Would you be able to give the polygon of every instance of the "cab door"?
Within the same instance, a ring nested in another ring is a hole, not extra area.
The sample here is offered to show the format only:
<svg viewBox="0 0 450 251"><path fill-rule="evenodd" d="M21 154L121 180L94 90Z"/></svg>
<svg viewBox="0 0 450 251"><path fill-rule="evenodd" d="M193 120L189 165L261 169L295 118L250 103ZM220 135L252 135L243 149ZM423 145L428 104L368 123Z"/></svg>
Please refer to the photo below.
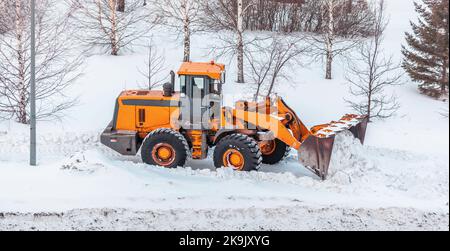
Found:
<svg viewBox="0 0 450 251"><path fill-rule="evenodd" d="M181 108L180 121L183 128L190 130L202 130L206 127L203 126L203 115L208 112L208 108L204 104L204 98L207 92L207 82L205 77L201 76L180 76L180 98Z"/></svg>
<svg viewBox="0 0 450 251"><path fill-rule="evenodd" d="M191 129L192 127L191 114L192 113L190 89L190 79L188 76L180 75L179 79L180 83L175 90L180 92L180 109L179 122L181 126L182 127L186 129Z"/></svg>
<svg viewBox="0 0 450 251"><path fill-rule="evenodd" d="M220 81L219 80L209 79L207 94L204 98L203 102L205 107L207 107L208 121L211 121L216 120L220 122L221 117L222 101L222 85Z"/></svg>
<svg viewBox="0 0 450 251"><path fill-rule="evenodd" d="M190 79L191 93L190 91L191 101L191 113L192 129L198 130L202 130L207 129L205 125L207 125L208 121L202 121L206 117L204 116L208 111L208 106L204 99L207 93L207 79L202 76L191 76Z"/></svg>
<svg viewBox="0 0 450 251"><path fill-rule="evenodd" d="M214 118L218 118L220 121L220 115L222 102L221 91L221 85L220 81L215 81L206 76L180 76L180 86L181 116L181 123L183 128L193 130L210 130L210 123Z"/></svg>

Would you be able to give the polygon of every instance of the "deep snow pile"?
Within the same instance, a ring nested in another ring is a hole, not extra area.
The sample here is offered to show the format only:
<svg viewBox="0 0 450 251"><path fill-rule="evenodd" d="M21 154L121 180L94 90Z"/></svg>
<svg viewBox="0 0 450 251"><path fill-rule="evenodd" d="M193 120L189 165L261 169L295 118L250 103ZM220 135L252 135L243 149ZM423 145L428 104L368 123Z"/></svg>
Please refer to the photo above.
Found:
<svg viewBox="0 0 450 251"><path fill-rule="evenodd" d="M358 140L353 137L349 132L337 136L330 167L329 179L331 183L358 187L365 187L366 192L380 192L385 190L387 194L390 189L410 194L412 196L421 199L444 198L446 194L448 203L449 185L449 178L448 159L437 159L431 155L415 154L406 151L392 150L373 147L363 147Z"/></svg>
<svg viewBox="0 0 450 251"><path fill-rule="evenodd" d="M337 135L331 159L330 168L329 179L338 184L350 184L359 180L369 172L377 168L377 167L370 161L364 148L357 139L353 137L349 130Z"/></svg>
<svg viewBox="0 0 450 251"><path fill-rule="evenodd" d="M72 154L67 153L68 148L59 148L55 135L50 136L55 146L40 145L41 153L66 157L37 168L27 168L25 162L12 156L24 156L28 152L18 144L11 148L5 148L8 143L0 142L0 149L9 156L8 161L0 160L0 229L9 230L125 230L205 230L209 229L266 230L448 230L448 162L442 159L405 152L363 146L349 134L343 133L336 138L329 178L326 182L319 180L298 164L296 153L292 152L288 159L276 166L264 166L260 172L241 173L226 169L213 170L211 161L196 162L190 161L187 168L167 169L142 164L138 158L125 158L100 145L88 135L73 136L70 142Z"/></svg>
<svg viewBox="0 0 450 251"><path fill-rule="evenodd" d="M68 210L73 208L122 207L142 209L155 208L187 208L252 206L267 207L289 204L293 201L302 201L311 205L339 205L343 207L409 207L426 210L448 211L448 160L429 156L372 147L364 147L347 132L337 136L328 180L322 182L297 162L297 155L294 150L287 160L275 166L264 165L259 172L235 172L230 169L214 169L211 160L197 161L189 161L186 168L168 169L142 164L139 157L123 157L100 145L93 135L72 135L68 143L58 143L59 137L52 134L46 142L54 143L40 145L40 155L60 156L48 159L48 163L38 169L26 168L27 149L19 144L0 142L0 147L2 154L0 173L0 191L13 191L9 193L0 193L0 210L29 211L54 210ZM180 205L179 198L189 199L190 203ZM70 148L61 146L70 145Z"/></svg>

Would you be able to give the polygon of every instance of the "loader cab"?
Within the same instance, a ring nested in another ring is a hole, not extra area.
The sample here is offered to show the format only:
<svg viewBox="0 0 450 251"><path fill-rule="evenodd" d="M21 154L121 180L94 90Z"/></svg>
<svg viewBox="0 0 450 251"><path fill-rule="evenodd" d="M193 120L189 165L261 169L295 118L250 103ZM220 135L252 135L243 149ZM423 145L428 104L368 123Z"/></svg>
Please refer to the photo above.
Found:
<svg viewBox="0 0 450 251"><path fill-rule="evenodd" d="M175 91L180 93L181 109L181 121L183 128L194 130L205 130L210 129L210 123L215 119L220 119L220 114L222 103L222 95L223 85L225 82L225 66L221 64L217 64L213 62L207 63L197 63L187 62L183 64L178 72L179 80L177 84L175 84Z"/></svg>
<svg viewBox="0 0 450 251"><path fill-rule="evenodd" d="M179 75L179 83L175 87L175 91L180 93L180 96L184 97L189 96L193 98L203 98L208 95L222 95L223 84L222 80L213 79L207 76L199 76Z"/></svg>

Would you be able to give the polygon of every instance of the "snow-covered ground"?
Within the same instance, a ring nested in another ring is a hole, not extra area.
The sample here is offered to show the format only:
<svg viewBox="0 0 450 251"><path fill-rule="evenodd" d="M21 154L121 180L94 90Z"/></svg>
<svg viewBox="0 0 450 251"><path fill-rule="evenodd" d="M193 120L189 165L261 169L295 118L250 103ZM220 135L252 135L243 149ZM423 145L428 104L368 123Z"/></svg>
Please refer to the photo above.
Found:
<svg viewBox="0 0 450 251"><path fill-rule="evenodd" d="M449 122L440 113L449 104L419 95L415 85L405 78L405 84L394 89L402 106L397 116L383 122L377 121L369 125L366 146L362 146L348 135L340 135L337 140L328 181L320 181L297 163L297 152L292 152L288 159L275 166L264 166L260 172L239 173L224 169L214 170L212 160L189 161L186 168L170 170L142 164L139 157L123 157L100 145L98 141L99 134L112 118L114 100L121 90L137 88L138 83L145 83L138 70L146 59L145 49L136 49L134 53L118 57L94 56L87 59L85 74L73 88L72 93L80 96L80 105L70 110L63 122L40 122L38 130L39 167L28 167L28 128L9 121L0 122L0 229L34 229L38 230L57 229L120 229L205 230L209 229L272 230L314 230L329 229L343 230L372 229L408 230L425 229L449 230ZM279 88L278 92L309 126L337 119L350 111L343 100L348 90L344 80L342 63L336 62L334 81L324 81L322 65L318 62L302 68L293 69L293 83ZM388 0L388 9L391 19L386 38L386 49L398 59L404 31L408 30L409 20L416 18L411 0ZM178 68L182 47L164 32L154 33L154 40L166 57L169 70ZM193 61L209 61L208 44L212 43L210 33L194 37ZM225 89L227 97L240 97L243 88L229 81ZM228 79L234 79L234 64L229 64Z"/></svg>

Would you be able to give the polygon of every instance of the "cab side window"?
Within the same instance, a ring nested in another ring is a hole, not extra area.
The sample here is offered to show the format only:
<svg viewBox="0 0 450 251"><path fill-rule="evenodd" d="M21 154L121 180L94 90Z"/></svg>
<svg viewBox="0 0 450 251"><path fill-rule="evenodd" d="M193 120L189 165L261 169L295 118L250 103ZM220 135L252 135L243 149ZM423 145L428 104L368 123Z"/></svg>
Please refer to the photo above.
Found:
<svg viewBox="0 0 450 251"><path fill-rule="evenodd" d="M183 75L179 77L179 85L176 85L175 87L175 91L178 92L179 92L186 95L187 94L186 90L187 92L186 85L186 76L183 76Z"/></svg>
<svg viewBox="0 0 450 251"><path fill-rule="evenodd" d="M212 79L210 81L209 89L209 93L216 94L220 95L221 91L220 81Z"/></svg>
<svg viewBox="0 0 450 251"><path fill-rule="evenodd" d="M205 79L202 77L193 77L192 80L193 93L193 97L197 97L197 95L200 95L201 98L205 96Z"/></svg>

